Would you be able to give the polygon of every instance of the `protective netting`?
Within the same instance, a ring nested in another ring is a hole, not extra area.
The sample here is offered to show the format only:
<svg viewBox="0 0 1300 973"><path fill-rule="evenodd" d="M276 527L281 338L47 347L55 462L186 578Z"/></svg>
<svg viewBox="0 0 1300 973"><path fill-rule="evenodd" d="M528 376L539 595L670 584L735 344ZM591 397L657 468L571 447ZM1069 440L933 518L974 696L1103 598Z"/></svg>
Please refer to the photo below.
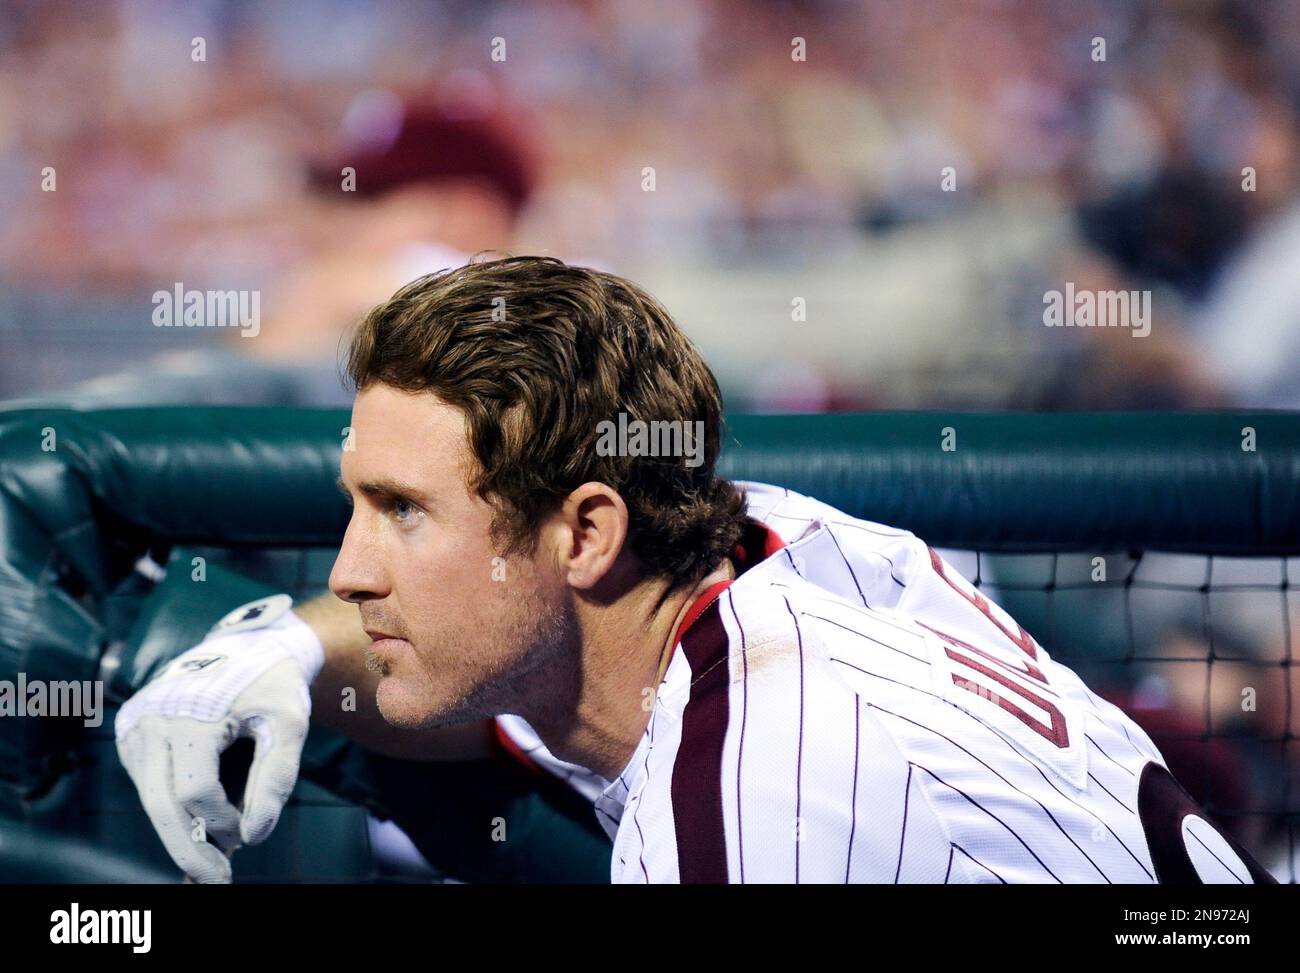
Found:
<svg viewBox="0 0 1300 973"><path fill-rule="evenodd" d="M990 598L1008 610L1054 658L1073 668L1093 689L1124 709L1148 732L1186 789L1282 882L1297 881L1297 839L1300 826L1300 748L1295 731L1300 722L1300 678L1295 665L1300 606L1289 579L1300 574L1300 558L1239 558L1146 552L1011 554L944 550L944 556Z"/></svg>

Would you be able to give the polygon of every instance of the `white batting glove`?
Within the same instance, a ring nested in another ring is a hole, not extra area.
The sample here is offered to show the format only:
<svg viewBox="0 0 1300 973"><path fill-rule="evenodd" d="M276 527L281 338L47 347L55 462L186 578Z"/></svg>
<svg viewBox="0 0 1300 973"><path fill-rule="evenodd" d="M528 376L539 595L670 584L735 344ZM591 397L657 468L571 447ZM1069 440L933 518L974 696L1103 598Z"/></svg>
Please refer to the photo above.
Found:
<svg viewBox="0 0 1300 973"><path fill-rule="evenodd" d="M287 595L274 595L237 608L214 627L202 643L179 656L124 704L114 721L117 750L164 845L176 864L197 883L227 883L232 880L229 856L240 843L258 844L271 833L296 782L311 711L309 687L324 665L324 650L314 631L289 609L293 600ZM255 739L255 752L240 811L230 804L219 778L219 755L240 736ZM218 842L220 850L202 838L205 833Z"/></svg>

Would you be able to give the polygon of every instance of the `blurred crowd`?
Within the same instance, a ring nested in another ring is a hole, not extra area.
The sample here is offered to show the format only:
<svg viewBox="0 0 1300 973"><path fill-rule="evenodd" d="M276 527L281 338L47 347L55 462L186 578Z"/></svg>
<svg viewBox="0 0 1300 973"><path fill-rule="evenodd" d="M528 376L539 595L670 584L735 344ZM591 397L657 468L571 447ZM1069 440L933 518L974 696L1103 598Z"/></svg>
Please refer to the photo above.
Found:
<svg viewBox="0 0 1300 973"><path fill-rule="evenodd" d="M278 363L336 355L338 337L361 310L453 251L546 252L633 275L661 294L714 362L737 411L949 406L1137 408L1180 405L1300 406L1300 274L1296 112L1300 89L1300 3L1290 0L1147 2L1041 0L555 2L301 3L11 0L0 6L0 280L0 396L46 392L167 353L174 366L201 345ZM149 327L149 294L175 285L259 290L268 323L258 340ZM1153 326L1145 339L1116 328L1045 329L1042 295L1069 282L1080 288L1151 291ZM384 200L364 166L350 195L331 168L402 152ZM441 119L395 149L412 111ZM307 401L334 394L326 382L307 384ZM506 154L513 171L482 171Z"/></svg>
<svg viewBox="0 0 1300 973"><path fill-rule="evenodd" d="M3 0L0 15L0 398L50 398L88 403L207 402L346 405L338 349L356 318L403 283L487 249L549 254L629 275L660 296L715 366L732 412L886 408L1138 409L1188 407L1300 408L1300 0L615 0L259 3L252 0ZM229 328L154 327L151 294L183 288L258 291L264 318L255 338ZM1127 328L1045 328L1044 296L1066 288L1150 293L1150 334ZM1198 727L1237 706L1236 693L1210 689L1211 668L1174 668L1180 674L1133 697ZM1153 652L1203 658L1208 646L1172 625ZM1270 635L1242 651L1259 659L1292 651ZM1271 710L1269 731L1291 739L1292 715ZM1293 668L1278 669L1289 699L1300 691Z"/></svg>

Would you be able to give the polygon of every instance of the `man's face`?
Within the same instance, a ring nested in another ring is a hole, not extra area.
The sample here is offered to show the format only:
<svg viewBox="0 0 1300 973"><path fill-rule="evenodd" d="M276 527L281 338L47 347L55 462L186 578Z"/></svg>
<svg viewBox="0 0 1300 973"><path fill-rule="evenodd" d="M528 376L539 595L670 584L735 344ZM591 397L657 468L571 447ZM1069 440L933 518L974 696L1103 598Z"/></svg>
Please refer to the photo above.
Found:
<svg viewBox="0 0 1300 973"><path fill-rule="evenodd" d="M563 649L573 629L566 589L533 558L501 558L489 534L494 508L467 488L466 473L474 461L466 438L463 414L430 393L408 393L377 383L360 392L354 403L350 441L342 454L341 481L353 500L353 513L329 582L336 596L358 603L364 627L375 637L382 633L397 637L372 642L369 662L382 673L376 700L385 720L400 727L424 728L509 712L532 674Z"/></svg>

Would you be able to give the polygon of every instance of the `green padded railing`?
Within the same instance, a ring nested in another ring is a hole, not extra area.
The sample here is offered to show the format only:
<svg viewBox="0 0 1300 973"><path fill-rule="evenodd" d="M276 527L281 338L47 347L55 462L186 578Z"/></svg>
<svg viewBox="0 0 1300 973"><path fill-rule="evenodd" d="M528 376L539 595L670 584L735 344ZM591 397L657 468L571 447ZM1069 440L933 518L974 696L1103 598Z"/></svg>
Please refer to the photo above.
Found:
<svg viewBox="0 0 1300 973"><path fill-rule="evenodd" d="M1120 413L1070 414L877 413L795 416L738 416L730 418L720 471L724 476L773 482L814 496L857 516L906 527L936 546L1005 550L1071 550L1115 545L1203 553L1281 554L1300 550L1300 415L1283 413ZM193 542L330 545L340 538L348 513L333 484L348 414L343 410L171 407L76 413L58 410L0 413L0 491L26 506L56 534L86 522L91 497L126 524L165 538ZM62 451L40 453L42 428L54 429ZM98 577L101 565L77 557L89 575ZM1247 429L1253 430L1253 450L1243 449Z"/></svg>

